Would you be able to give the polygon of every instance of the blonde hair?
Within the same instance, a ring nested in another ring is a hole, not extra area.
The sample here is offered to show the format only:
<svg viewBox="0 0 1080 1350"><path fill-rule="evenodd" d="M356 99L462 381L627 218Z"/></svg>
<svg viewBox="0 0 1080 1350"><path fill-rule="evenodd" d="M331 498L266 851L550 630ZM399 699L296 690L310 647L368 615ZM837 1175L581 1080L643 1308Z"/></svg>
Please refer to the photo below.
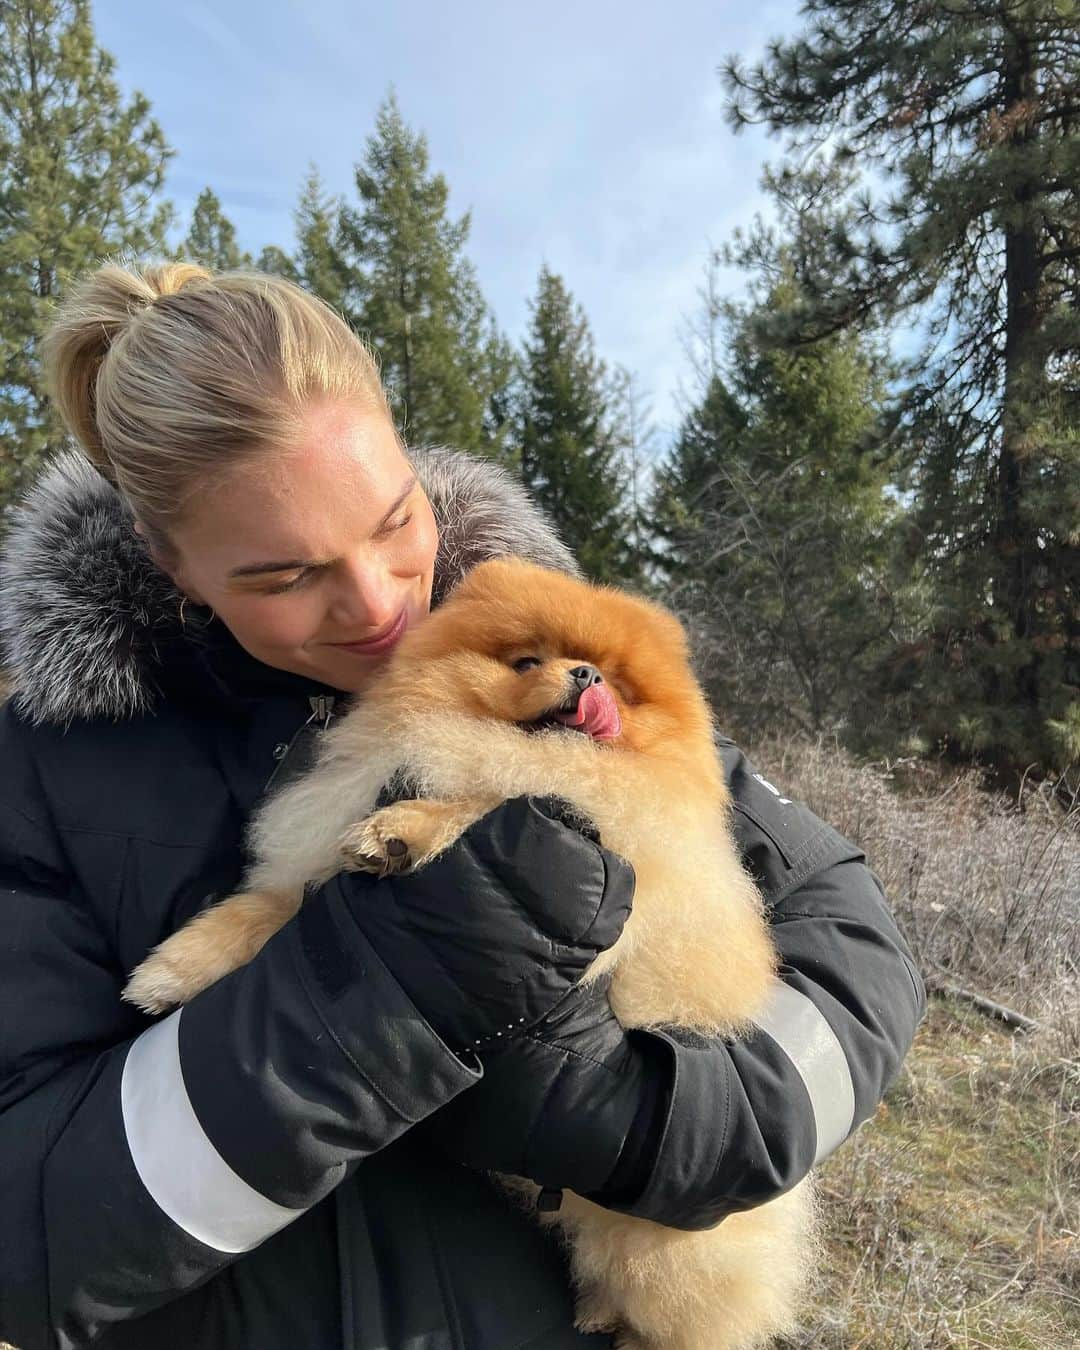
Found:
<svg viewBox="0 0 1080 1350"><path fill-rule="evenodd" d="M167 526L181 515L191 494L240 461L255 458L264 447L283 447L296 438L305 407L315 399L331 398L388 411L374 355L330 307L295 284L279 277L249 272L212 273L191 263L131 266L109 264L84 277L61 302L43 341L43 357L49 389L62 417L85 454L121 492L155 547L167 547Z"/></svg>

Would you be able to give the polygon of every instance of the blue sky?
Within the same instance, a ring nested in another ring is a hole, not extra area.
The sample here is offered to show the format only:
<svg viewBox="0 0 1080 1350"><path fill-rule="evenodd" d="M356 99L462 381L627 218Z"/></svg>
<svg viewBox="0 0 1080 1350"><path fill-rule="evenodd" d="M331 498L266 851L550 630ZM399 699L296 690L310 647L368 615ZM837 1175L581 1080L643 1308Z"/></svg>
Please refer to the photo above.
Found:
<svg viewBox="0 0 1080 1350"><path fill-rule="evenodd" d="M769 37L792 34L800 24L795 0L764 0L747 7L692 0L649 5L603 0L549 0L544 6L485 2L369 4L359 0L186 0L160 7L138 0L97 0L94 11L99 42L117 58L120 84L146 93L175 153L166 187L185 223L200 189L212 186L248 249L292 244L291 212L309 161L317 162L329 191L348 193L378 106L392 83L407 122L427 135L433 166L449 180L452 213L473 212L469 254L500 324L516 342L522 334L541 262L561 273L589 316L601 356L637 371L665 443L678 416L677 388L691 379L678 334L693 311L709 240L718 245L758 210L760 165L781 150L756 127L736 137L725 124L718 66L730 52L756 58Z"/></svg>

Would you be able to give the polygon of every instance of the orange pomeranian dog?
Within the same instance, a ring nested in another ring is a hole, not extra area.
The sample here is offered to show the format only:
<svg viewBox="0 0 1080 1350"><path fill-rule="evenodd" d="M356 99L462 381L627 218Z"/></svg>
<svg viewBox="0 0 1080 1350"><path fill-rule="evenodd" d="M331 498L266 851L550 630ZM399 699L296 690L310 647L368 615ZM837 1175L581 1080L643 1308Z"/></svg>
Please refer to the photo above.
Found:
<svg viewBox="0 0 1080 1350"><path fill-rule="evenodd" d="M163 943L135 971L124 997L153 1012L180 1003L250 959L299 907L306 883L320 884L347 867L385 873L421 868L506 797L561 795L595 823L606 846L631 861L637 878L633 911L618 942L595 962L586 980L611 971L610 1002L624 1027L683 1026L710 1036L739 1034L765 1003L776 964L756 889L741 866L730 832L728 800L708 706L691 672L685 635L676 618L651 603L510 558L475 566L443 605L405 636L352 711L324 734L315 768L269 801L252 824L256 862L245 879L246 891L219 904ZM568 1192L558 1213L541 1217L560 1226L569 1244L581 1330L616 1330L619 1345L644 1350L724 1350L763 1345L790 1325L813 1251L810 1193L806 1183L776 1200L728 1219L712 1230L687 1232L612 1212ZM384 786L404 778L417 797L374 809ZM582 666L593 667L582 693Z"/></svg>

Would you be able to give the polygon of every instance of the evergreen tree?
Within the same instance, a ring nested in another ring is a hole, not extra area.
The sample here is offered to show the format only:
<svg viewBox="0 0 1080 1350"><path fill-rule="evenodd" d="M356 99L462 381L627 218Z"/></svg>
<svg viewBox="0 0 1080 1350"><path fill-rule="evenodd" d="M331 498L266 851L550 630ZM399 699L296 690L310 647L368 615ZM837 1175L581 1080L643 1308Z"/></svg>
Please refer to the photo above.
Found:
<svg viewBox="0 0 1080 1350"><path fill-rule="evenodd" d="M317 167L312 163L302 186L297 205L292 213L297 243L296 254L290 254L276 245L269 245L262 250L257 265L258 269L283 277L300 285L324 300L340 313L345 313L350 274L340 247L340 199L328 197L323 189Z"/></svg>
<svg viewBox="0 0 1080 1350"><path fill-rule="evenodd" d="M729 338L730 303L722 296L719 281L719 255L710 247L697 293L698 309L681 321L681 344L694 378L696 397L680 390L683 417L675 441L655 471L649 505L653 548L651 559L661 586L669 591L677 585L684 594L703 573L708 554L701 551L706 541L704 523L710 509L710 491L715 475L715 465L726 456L746 426L747 414L730 389L720 360Z"/></svg>
<svg viewBox="0 0 1080 1350"><path fill-rule="evenodd" d="M200 193L193 211L191 225L179 251L180 256L215 271L226 271L253 266L251 255L241 250L237 244L235 227L223 212L220 200L208 186Z"/></svg>
<svg viewBox="0 0 1080 1350"><path fill-rule="evenodd" d="M520 473L520 449L516 442L515 410L520 398L520 367L512 345L506 335L499 330L495 318L490 317L484 348L486 405L483 414L481 451Z"/></svg>
<svg viewBox="0 0 1080 1350"><path fill-rule="evenodd" d="M645 577L654 558L651 536L655 530L649 503L654 489L657 432L648 401L639 376L625 367L617 367L611 384L612 426L625 471L626 544L633 574Z"/></svg>
<svg viewBox="0 0 1080 1350"><path fill-rule="evenodd" d="M352 279L342 251L340 235L342 203L339 198L331 198L325 193L316 165L311 165L303 186L294 217L298 245L295 262L300 283L340 313L347 311L348 291Z"/></svg>
<svg viewBox="0 0 1080 1350"><path fill-rule="evenodd" d="M0 507L20 491L46 449L59 443L61 433L42 383L36 344L51 307L69 281L110 254L164 252L170 210L154 203L171 152L143 94L124 100L114 77L114 59L96 44L87 0L15 0L0 7L0 310L5 318L0 335Z"/></svg>
<svg viewBox="0 0 1080 1350"><path fill-rule="evenodd" d="M600 581L632 580L635 569L629 546L629 523L624 500L625 471L611 424L605 367L595 354L594 341L583 311L573 300L561 277L544 266L541 270L536 298L530 304L532 319L524 346L519 439L522 480L553 520L589 576Z"/></svg>
<svg viewBox="0 0 1080 1350"><path fill-rule="evenodd" d="M685 413L674 444L664 461L657 467L649 510L655 547L653 559L665 586L686 586L705 576L710 556L707 522L716 509L713 490L717 464L723 463L732 453L747 424L747 413L731 392L717 368L707 382L702 398Z"/></svg>
<svg viewBox="0 0 1080 1350"><path fill-rule="evenodd" d="M469 230L468 214L455 221L447 217L448 187L443 175L431 173L426 138L408 129L392 93L378 111L375 133L368 139L366 158L355 170L360 207L342 207L341 244L350 283L346 299L352 325L369 337L380 357L384 379L401 405L405 439L416 444L440 442L475 451L485 447L484 421L490 389L485 347L487 312L472 267L463 253Z"/></svg>
<svg viewBox="0 0 1080 1350"><path fill-rule="evenodd" d="M728 376L714 375L700 404L688 413L671 456L659 474L654 509L670 600L694 630L701 674L720 714L751 735L782 725L815 732L831 727L861 738L867 732L865 690L876 664L889 649L894 610L890 538L898 507L888 494L888 465L873 453L884 403L879 363L868 344L844 335L791 351L763 340L757 318L797 303L790 278L756 295L748 307L728 306Z"/></svg>
<svg viewBox="0 0 1080 1350"><path fill-rule="evenodd" d="M279 276L298 283L300 278L294 258L277 245L267 245L261 251L255 265L257 270L273 275Z"/></svg>
<svg viewBox="0 0 1080 1350"><path fill-rule="evenodd" d="M809 28L794 41L773 43L766 60L752 69L728 63L732 121L762 120L790 136L797 155L825 144L856 185L869 170L871 185L848 194L841 209L826 201L821 171L788 168L770 179L777 193L790 193L795 179L816 203L802 215L797 247L800 307L774 320L774 331L804 342L850 327L906 321L919 326L927 341L908 374L902 422L911 448L911 483L937 598L938 622L911 660L912 702L921 708L923 728L957 749L974 750L1003 769L1065 769L1080 762L1080 443L1075 422L1075 362L1080 349L1080 16L1075 0L924 0L913 8L884 0L808 0ZM761 230L746 243L745 256L768 254L774 242Z"/></svg>

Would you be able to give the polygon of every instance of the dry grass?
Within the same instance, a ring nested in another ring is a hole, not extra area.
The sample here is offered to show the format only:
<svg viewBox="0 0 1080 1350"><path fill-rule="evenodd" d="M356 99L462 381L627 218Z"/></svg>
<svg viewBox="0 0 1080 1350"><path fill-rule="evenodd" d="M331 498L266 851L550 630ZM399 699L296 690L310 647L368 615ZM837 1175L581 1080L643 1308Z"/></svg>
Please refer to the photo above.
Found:
<svg viewBox="0 0 1080 1350"><path fill-rule="evenodd" d="M756 757L771 778L864 848L929 982L946 978L1043 1021L1057 1054L1080 1059L1080 806L1067 811L1033 790L1021 806L984 791L974 771L946 773L924 763L860 764L827 743L771 742L757 748Z"/></svg>
<svg viewBox="0 0 1080 1350"><path fill-rule="evenodd" d="M821 1171L827 1235L824 1277L803 1336L784 1343L802 1350L985 1348L995 1350L1060 1350L1080 1343L1080 1244L1077 1233L1077 1196L1080 1185L1080 1076L1074 1066L1044 1057L1038 1048L966 1008L935 1001L899 1081L876 1116Z"/></svg>
<svg viewBox="0 0 1080 1350"><path fill-rule="evenodd" d="M864 847L925 970L1019 1009L1043 1024L1035 1035L1017 1035L953 999L935 1000L903 1071L880 1111L822 1170L828 1252L825 1277L803 1335L784 1344L804 1350L937 1350L938 1346L1003 1350L1059 1350L1080 1344L1080 1003L1080 832L1076 815L1035 796L1022 809L982 792L974 774L944 775L919 765L860 765L825 744L777 743L757 747L755 758L768 776Z"/></svg>

